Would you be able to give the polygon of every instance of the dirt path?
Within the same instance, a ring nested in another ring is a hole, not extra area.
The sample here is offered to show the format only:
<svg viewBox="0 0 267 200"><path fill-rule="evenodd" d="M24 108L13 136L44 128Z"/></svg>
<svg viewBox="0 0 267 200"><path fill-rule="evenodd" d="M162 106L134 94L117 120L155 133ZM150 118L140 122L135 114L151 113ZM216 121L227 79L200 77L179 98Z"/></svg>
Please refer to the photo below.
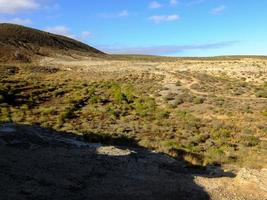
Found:
<svg viewBox="0 0 267 200"><path fill-rule="evenodd" d="M237 100L247 100L260 101L267 102L267 98L252 97L234 96L215 94L207 92L201 92L196 90L192 88L192 85L200 83L199 80L191 76L192 81L184 80L186 79L181 80L177 75L177 72L174 72L174 66L169 66L168 64L158 63L153 63L135 62L131 63L123 61L106 61L98 60L94 61L85 59L79 60L74 59L69 61L61 60L63 59L49 58L45 58L40 60L40 64L46 66L46 65L55 64L62 66L66 66L73 67L77 68L77 66L82 66L88 70L94 70L99 71L103 70L107 72L110 71L115 72L115 71L119 72L120 71L129 72L131 71L136 72L140 72L145 71L154 74L164 76L162 83L163 87L167 87L171 85L170 91L177 81L181 81L183 83L182 87L186 89L190 90L191 93L202 96L214 96L220 98L230 99ZM105 66L109 66L108 68ZM66 68L69 69L71 68Z"/></svg>
<svg viewBox="0 0 267 200"><path fill-rule="evenodd" d="M191 87L195 84L200 84L199 80L193 77L191 77L192 81L182 80L181 80L177 77L176 73L165 70L158 67L155 72L157 74L163 75L165 77L162 83L163 83L163 87L168 87L168 85L173 84L174 86L177 81L181 81L183 89L184 88L190 90L191 93L202 96L214 96L218 98L234 99L239 100L249 100L262 101L267 102L267 98L252 97L248 97L234 96L221 95L205 92L201 92L194 89ZM172 90L171 87L170 90Z"/></svg>

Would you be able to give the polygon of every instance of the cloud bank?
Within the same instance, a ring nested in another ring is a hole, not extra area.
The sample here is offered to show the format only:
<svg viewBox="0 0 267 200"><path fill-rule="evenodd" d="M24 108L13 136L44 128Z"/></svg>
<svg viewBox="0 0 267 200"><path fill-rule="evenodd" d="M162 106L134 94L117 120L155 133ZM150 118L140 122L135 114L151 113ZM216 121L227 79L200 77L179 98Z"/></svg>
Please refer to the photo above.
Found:
<svg viewBox="0 0 267 200"><path fill-rule="evenodd" d="M68 37L75 38L75 36L71 34L70 29L68 27L60 25L61 26L47 27L45 30L45 31L56 34L61 35L67 36Z"/></svg>
<svg viewBox="0 0 267 200"><path fill-rule="evenodd" d="M217 15L218 15L224 12L226 8L226 6L222 5L220 6L219 6L215 8L214 7L211 11L212 14Z"/></svg>
<svg viewBox="0 0 267 200"><path fill-rule="evenodd" d="M72 34L71 30L67 27L62 25L58 25L60 26L48 27L44 30L46 31L54 34L61 35L78 40L86 42L84 41L88 40L92 35L92 33L88 31L84 31L82 32L78 35L76 35Z"/></svg>
<svg viewBox="0 0 267 200"><path fill-rule="evenodd" d="M150 20L157 24L160 23L164 22L168 22L180 20L180 16L176 14L172 14L174 15L156 15L149 17L149 21Z"/></svg>
<svg viewBox="0 0 267 200"><path fill-rule="evenodd" d="M23 25L30 25L32 24L32 20L27 18L26 19L22 18L13 18L11 19L0 19L0 23L9 23Z"/></svg>
<svg viewBox="0 0 267 200"><path fill-rule="evenodd" d="M232 46L238 43L238 41L225 41L227 42L209 43L205 44L185 45L165 45L159 46L139 47L120 48L100 47L99 48L109 53L118 54L134 54L155 55L169 55L186 51L195 50L201 50L218 49L230 46Z"/></svg>
<svg viewBox="0 0 267 200"><path fill-rule="evenodd" d="M149 5L149 7L148 5L149 9L157 9L162 7L163 5L156 1L152 1Z"/></svg>
<svg viewBox="0 0 267 200"><path fill-rule="evenodd" d="M34 10L38 9L40 6L35 0L0 0L0 14L15 14L21 12L27 11Z"/></svg>

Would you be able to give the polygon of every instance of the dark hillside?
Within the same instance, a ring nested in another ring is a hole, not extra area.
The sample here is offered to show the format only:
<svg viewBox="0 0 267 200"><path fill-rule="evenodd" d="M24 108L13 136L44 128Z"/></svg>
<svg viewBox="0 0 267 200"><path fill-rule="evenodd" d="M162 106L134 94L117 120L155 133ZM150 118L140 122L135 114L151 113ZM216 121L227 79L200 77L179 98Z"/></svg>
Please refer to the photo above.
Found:
<svg viewBox="0 0 267 200"><path fill-rule="evenodd" d="M104 54L104 53L92 47L80 42L70 38L63 36L57 35L42 31L18 25L12 24L8 24L4 23L0 25L0 60L3 61L12 60L16 60L29 61L33 55L49 55L53 53L51 52L58 51L61 53L65 53L67 51L74 51L91 55L100 55Z"/></svg>

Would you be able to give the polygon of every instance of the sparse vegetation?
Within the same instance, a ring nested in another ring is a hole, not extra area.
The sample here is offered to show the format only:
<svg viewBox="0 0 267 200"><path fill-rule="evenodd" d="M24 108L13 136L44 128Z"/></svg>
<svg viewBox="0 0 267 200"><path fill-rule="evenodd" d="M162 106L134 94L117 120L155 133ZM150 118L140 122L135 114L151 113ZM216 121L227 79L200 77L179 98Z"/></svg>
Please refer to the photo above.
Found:
<svg viewBox="0 0 267 200"><path fill-rule="evenodd" d="M194 165L218 164L227 163L237 163L241 165L248 163L243 152L247 150L264 156L263 142L258 138L266 136L266 105L265 99L266 84L254 84L247 82L247 79L239 79L230 78L225 74L214 76L203 73L193 73L185 71L177 73L177 81L167 87L161 82L165 77L146 72L129 74L124 72L119 73L99 72L97 68L92 67L90 72L78 71L65 71L55 67L45 67L28 64L16 67L14 73L6 73L0 81L0 122L7 122L13 121L18 123L39 124L44 127L80 134L86 138L88 134L98 134L95 140L102 138L100 142L105 142L105 135L117 138L130 138L136 141L141 145L148 148L167 153L173 156L177 156L183 152L183 159ZM258 97L263 100L256 103ZM131 62L137 62L137 57ZM247 98L252 98L248 102ZM125 62L123 58L121 62Z"/></svg>

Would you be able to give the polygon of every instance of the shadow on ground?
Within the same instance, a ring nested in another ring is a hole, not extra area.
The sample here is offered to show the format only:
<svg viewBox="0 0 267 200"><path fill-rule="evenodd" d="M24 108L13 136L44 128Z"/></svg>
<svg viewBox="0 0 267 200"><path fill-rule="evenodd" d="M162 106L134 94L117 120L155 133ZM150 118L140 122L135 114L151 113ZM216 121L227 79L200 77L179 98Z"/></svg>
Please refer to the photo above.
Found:
<svg viewBox="0 0 267 200"><path fill-rule="evenodd" d="M109 146L104 146L94 143L88 143L87 141L97 142L99 138L95 135L87 136L85 141L84 137L79 137L64 133L58 133L53 130L49 130L36 126L31 126L12 124L2 124L0 127L0 193L2 199L15 200L28 200L32 199L37 200L55 199L59 200L64 199L77 200L92 199L103 200L101 199L118 200L170 200L174 199L185 200L200 200L210 199L208 193L201 187L194 182L194 178L196 171L186 168L183 162L177 161L163 154L155 153L145 149L141 148L131 140L128 148ZM125 138L120 138L114 139L104 138L111 144L120 144L121 140L125 142ZM198 175L209 175L203 171L198 171Z"/></svg>

